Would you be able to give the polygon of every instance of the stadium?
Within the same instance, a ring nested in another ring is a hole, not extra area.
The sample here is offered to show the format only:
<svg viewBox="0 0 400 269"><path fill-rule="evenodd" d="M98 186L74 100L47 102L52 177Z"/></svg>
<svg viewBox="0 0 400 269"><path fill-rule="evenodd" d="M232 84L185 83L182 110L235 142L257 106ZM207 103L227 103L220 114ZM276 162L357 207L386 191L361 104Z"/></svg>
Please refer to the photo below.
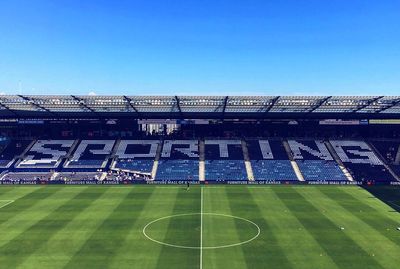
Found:
<svg viewBox="0 0 400 269"><path fill-rule="evenodd" d="M400 192L400 96L152 96L2 95L0 99L0 268L311 268L397 268L400 261Z"/></svg>
<svg viewBox="0 0 400 269"><path fill-rule="evenodd" d="M400 263L400 0L364 1L282 0L278 1L186 0L118 0L1 0L0 5L0 269L399 269Z"/></svg>

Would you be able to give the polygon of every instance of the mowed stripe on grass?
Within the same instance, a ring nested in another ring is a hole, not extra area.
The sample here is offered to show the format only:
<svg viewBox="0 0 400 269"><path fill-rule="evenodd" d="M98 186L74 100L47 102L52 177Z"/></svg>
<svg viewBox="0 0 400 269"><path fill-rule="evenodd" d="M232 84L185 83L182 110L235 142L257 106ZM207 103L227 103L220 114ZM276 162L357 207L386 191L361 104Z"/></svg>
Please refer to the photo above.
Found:
<svg viewBox="0 0 400 269"><path fill-rule="evenodd" d="M185 246L200 246L200 215L193 215L195 216L182 217L186 221L182 223L182 218L171 218L165 220L166 233L162 241ZM199 257L200 251L196 249L185 249L172 247L163 245L161 251L157 257L158 261L155 268L200 268ZM187 214L196 213L200 213L201 205L201 195L200 188L192 188L189 190L179 189L174 203L174 207L171 215Z"/></svg>
<svg viewBox="0 0 400 269"><path fill-rule="evenodd" d="M310 233L312 234L315 239L336 264L340 268L382 268L376 260L345 233L340 228L340 224L334 222L325 216L322 212L306 199L298 192L296 187L290 187L286 189L282 188L275 188L273 189L276 194ZM309 195L314 195L315 191L308 194ZM342 210L341 214L346 214L346 212Z"/></svg>
<svg viewBox="0 0 400 269"><path fill-rule="evenodd" d="M347 190L319 188L316 188L317 192L313 192L315 197L308 200L312 203L328 218L339 226L344 228L343 232L349 236L354 241L382 266L387 268L392 266L394 261L400 263L400 258L398 254L400 243L399 245L400 233L395 229L398 224L389 217L392 213L390 213L384 208L377 210L369 205L375 205L377 201L369 199L365 202L357 199L361 192L353 191L354 196L347 194ZM381 206L386 207L386 205L379 202ZM304 193L303 197L308 197Z"/></svg>
<svg viewBox="0 0 400 269"><path fill-rule="evenodd" d="M67 189L59 189L55 190L40 188L17 200L7 208L7 214L2 215L1 223L0 260L0 264L6 268L14 268L20 264L23 260L29 256L42 244L49 239L49 236L56 231L58 225L63 225L64 221L57 221L51 217L57 209L62 208L66 202L72 199L85 189L81 188L78 192L72 192ZM51 196L57 196L60 198L51 203L46 203L52 201ZM7 227L4 231L3 227ZM15 215L10 215L14 212Z"/></svg>
<svg viewBox="0 0 400 269"><path fill-rule="evenodd" d="M207 249L203 250L203 268L247 268L244 251L244 247L241 246L237 247L216 249ZM211 218L205 215L203 227L203 243L210 246L215 246L223 244L225 242L218 242L221 237L218 233L221 233L229 237L234 242L240 242L240 236L236 228L235 219L229 218L224 218L222 223L217 221L219 219ZM221 187L219 188L204 188L203 195L203 210L207 213L211 212L212 213L234 215L231 209L226 188ZM226 257L225 259L221 259L221 257Z"/></svg>
<svg viewBox="0 0 400 269"><path fill-rule="evenodd" d="M286 255L293 268L305 269L314 268L338 268L332 259L321 246L314 237L276 194L271 188L251 188L249 190L255 201L263 212L263 216L266 220L276 232L278 242L287 254Z"/></svg>
<svg viewBox="0 0 400 269"><path fill-rule="evenodd" d="M110 211L106 207L113 208L110 204L112 197L113 190L104 188L92 188L90 187L83 192L79 193L73 200L69 202L69 210L65 212L59 212L61 218L65 221L65 225L57 230L46 243L41 245L36 251L25 260L21 267L26 268L61 268L66 265L98 226L104 218L104 214Z"/></svg>
<svg viewBox="0 0 400 269"><path fill-rule="evenodd" d="M242 246L246 263L248 268L291 268L291 265L287 257L289 255L281 245L279 244L277 231L273 228L268 220L268 218L255 201L248 188L239 188L235 187L231 188L227 187L227 195L229 202L231 212L236 216L244 217L253 221L258 224L261 230L260 238L248 244ZM238 229L239 237L243 238L244 235ZM265 203L269 203L267 199Z"/></svg>
<svg viewBox="0 0 400 269"><path fill-rule="evenodd" d="M0 268L149 268L199 268L199 249L181 249L157 244L145 238L141 230L147 223L164 216L189 213L200 213L200 187L194 186L188 191L181 187L137 186L43 186L24 187L0 187L0 199L16 200L0 210ZM396 268L399 263L400 244L400 233L395 228L400 225L400 216L379 200L368 198L372 195L359 187L315 186L263 186L259 188L242 186L203 186L204 212L238 216L254 221L261 229L261 235L251 243L224 249L203 249L203 269L227 267L232 268L328 268ZM200 214L186 218L171 218L157 224L148 232L169 243L200 245ZM207 246L220 243L223 232L232 242L248 239L249 235L240 221L234 219L205 216L203 220L203 244Z"/></svg>
<svg viewBox="0 0 400 269"><path fill-rule="evenodd" d="M146 203L140 214L128 233L126 234L124 242L120 247L118 251L114 256L111 267L120 269L127 268L133 268L141 266L141 268L156 268L158 263L158 259L154 258L159 256L163 247L162 245L155 244L153 242L146 239L142 232L144 226L158 217L162 217L172 215L175 204L177 201L177 195L181 190L177 188L173 188L161 186L157 186L153 192L152 190L152 195ZM160 231L160 237L164 238L167 232L167 229ZM142 242L139 245L138 242ZM136 253L133 256L132 253Z"/></svg>
<svg viewBox="0 0 400 269"><path fill-rule="evenodd" d="M100 268L107 268L108 266L123 243L126 235L131 227L134 223L147 202L151 194L154 189L149 189L142 192L137 192L133 187L119 194L119 197L114 197L115 206L103 220L102 222L71 259L65 268L87 268L91 267ZM94 255L94 253L98 253L98 255Z"/></svg>

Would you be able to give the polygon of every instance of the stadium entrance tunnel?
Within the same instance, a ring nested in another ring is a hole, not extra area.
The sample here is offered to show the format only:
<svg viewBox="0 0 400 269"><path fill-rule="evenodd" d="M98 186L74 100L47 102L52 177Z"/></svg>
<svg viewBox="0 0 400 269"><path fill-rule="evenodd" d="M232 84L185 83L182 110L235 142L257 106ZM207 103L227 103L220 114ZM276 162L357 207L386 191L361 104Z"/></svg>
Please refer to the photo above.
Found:
<svg viewBox="0 0 400 269"><path fill-rule="evenodd" d="M196 249L215 249L233 247L249 243L257 239L261 231L259 226L252 221L244 218L230 215L214 213L190 213L186 214L172 215L156 219L150 222L143 228L142 232L147 239L159 244L177 248Z"/></svg>

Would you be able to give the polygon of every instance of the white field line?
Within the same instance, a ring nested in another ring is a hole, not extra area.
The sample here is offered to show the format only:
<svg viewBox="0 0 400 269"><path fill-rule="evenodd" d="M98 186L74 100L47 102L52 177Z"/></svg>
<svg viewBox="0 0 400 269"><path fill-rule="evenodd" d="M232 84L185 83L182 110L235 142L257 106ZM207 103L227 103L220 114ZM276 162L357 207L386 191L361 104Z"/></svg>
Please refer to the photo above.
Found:
<svg viewBox="0 0 400 269"><path fill-rule="evenodd" d="M216 216L227 217L241 220L249 223L253 225L257 228L257 234L250 238L244 241L239 242L225 245L207 246L203 245L202 249L216 249L232 247L243 245L249 243L254 240L260 235L261 231L260 227L252 221L244 218L231 215L215 213L209 213L203 212L203 215ZM165 216L152 221L147 224L142 230L143 235L149 240L159 244L177 248L189 249L193 249L200 250L200 245L195 246L191 246L177 245L164 242L157 240L149 236L146 232L147 228L156 222L171 218L179 217L184 216L201 215L200 211L195 213L189 213L173 215Z"/></svg>
<svg viewBox="0 0 400 269"><path fill-rule="evenodd" d="M200 214L201 218L200 237L200 269L204 268L203 267L203 189L201 186L201 210Z"/></svg>
<svg viewBox="0 0 400 269"><path fill-rule="evenodd" d="M2 205L0 205L0 209L14 202L16 200L0 200L0 202L1 202L7 201L8 202Z"/></svg>

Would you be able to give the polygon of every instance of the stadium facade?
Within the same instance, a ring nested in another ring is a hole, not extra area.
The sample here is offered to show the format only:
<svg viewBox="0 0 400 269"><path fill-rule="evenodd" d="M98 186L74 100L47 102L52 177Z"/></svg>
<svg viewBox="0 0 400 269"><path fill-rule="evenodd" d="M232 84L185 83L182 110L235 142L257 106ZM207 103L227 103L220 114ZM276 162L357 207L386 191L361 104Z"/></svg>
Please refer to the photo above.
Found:
<svg viewBox="0 0 400 269"><path fill-rule="evenodd" d="M394 96L73 96L36 96L15 95L0 97L0 129L1 135L0 184L122 184L139 183L160 184L190 182L194 183L257 184L396 184L400 181L400 96Z"/></svg>

